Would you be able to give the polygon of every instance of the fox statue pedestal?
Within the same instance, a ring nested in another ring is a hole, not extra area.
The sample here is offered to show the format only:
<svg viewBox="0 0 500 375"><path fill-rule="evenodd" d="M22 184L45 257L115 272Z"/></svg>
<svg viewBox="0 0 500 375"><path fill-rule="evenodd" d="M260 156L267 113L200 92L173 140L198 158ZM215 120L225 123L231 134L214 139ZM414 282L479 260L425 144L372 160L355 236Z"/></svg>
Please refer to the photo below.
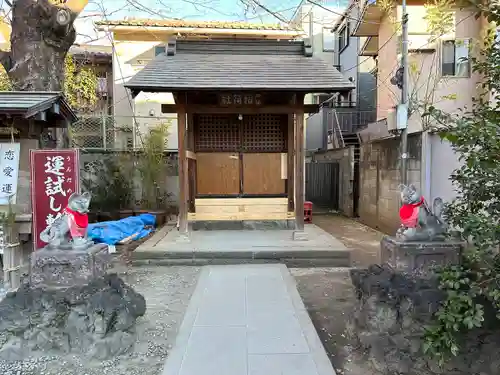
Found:
<svg viewBox="0 0 500 375"><path fill-rule="evenodd" d="M18 290L7 294L0 304L0 359L4 360L21 361L29 356L37 356L41 352L46 355L58 355L62 353L71 353L101 360L128 353L133 350L136 339L135 326L137 318L145 314L146 304L144 297L127 285L115 274L106 273L112 260L106 244L94 244L87 236L87 214L91 195L84 193L71 195L63 215L42 233L39 237L49 245L32 253L30 273Z"/></svg>
<svg viewBox="0 0 500 375"><path fill-rule="evenodd" d="M30 284L32 288L41 288L45 289L64 288L87 284L96 278L103 277L106 273L111 263L111 256L108 251L108 246L105 244L94 244L86 250L61 250L44 248L33 253L31 257L30 278Z"/></svg>
<svg viewBox="0 0 500 375"><path fill-rule="evenodd" d="M443 363L431 357L423 358L421 349L425 346L428 327L434 324L434 317L447 298L447 293L440 288L440 281L435 271L435 266L452 266L460 264L464 244L449 237L447 231L448 226L445 220L443 200L439 198L434 199L431 206L413 185L401 186L402 206L400 212L401 226L394 237L386 236L381 241L382 265L375 264L363 269L351 269L350 274L357 299L348 323L348 332L354 347L359 347L363 355L363 361L372 367L364 371L377 374L422 375L439 375L443 374L466 375L474 374L499 375L500 362L491 362L498 357L500 343L500 328L493 326L465 332L461 344L460 351Z"/></svg>
<svg viewBox="0 0 500 375"><path fill-rule="evenodd" d="M461 253L463 246L462 242L446 241L425 242L407 241L403 241L395 237L385 236L381 241L381 251L382 263L388 265L396 272L400 272L417 276L431 275L435 266L454 265L459 263Z"/></svg>

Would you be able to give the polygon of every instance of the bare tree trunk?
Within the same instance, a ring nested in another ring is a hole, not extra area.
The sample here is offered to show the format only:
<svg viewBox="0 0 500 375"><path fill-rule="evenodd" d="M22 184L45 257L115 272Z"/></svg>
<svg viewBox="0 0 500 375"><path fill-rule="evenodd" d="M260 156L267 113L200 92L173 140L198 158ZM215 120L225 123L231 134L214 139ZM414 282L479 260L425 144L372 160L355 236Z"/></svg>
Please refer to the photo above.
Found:
<svg viewBox="0 0 500 375"><path fill-rule="evenodd" d="M76 33L73 24L78 14L66 8L57 7L46 0L14 0L12 10L11 53L5 52L0 56L0 60L6 69L13 85L14 90L25 91L62 91L64 80L64 60L69 49L75 41Z"/></svg>

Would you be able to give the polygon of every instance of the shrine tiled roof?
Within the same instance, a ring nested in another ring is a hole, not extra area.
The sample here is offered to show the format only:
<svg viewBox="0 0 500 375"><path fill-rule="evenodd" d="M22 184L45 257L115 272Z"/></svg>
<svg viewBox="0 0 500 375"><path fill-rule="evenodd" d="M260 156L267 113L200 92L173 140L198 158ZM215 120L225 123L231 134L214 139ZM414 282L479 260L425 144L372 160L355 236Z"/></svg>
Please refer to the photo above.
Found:
<svg viewBox="0 0 500 375"><path fill-rule="evenodd" d="M270 24L227 21L205 21L183 20L147 19L126 19L124 20L109 20L96 22L96 25L101 26L117 26L140 27L156 27L179 28L215 29L229 29L252 30L265 30L288 31L293 31L294 29L288 26L280 24Z"/></svg>
<svg viewBox="0 0 500 375"><path fill-rule="evenodd" d="M211 40L199 41L179 40L168 47L166 53L159 55L124 85L133 91L166 92L172 91L241 89L294 91L303 93L346 91L353 89L354 85L331 65L322 59L312 56L311 49L302 41L241 40L233 39L231 40Z"/></svg>
<svg viewBox="0 0 500 375"><path fill-rule="evenodd" d="M77 117L64 98L63 94L59 92L31 91L2 91L0 94L0 114L17 115L22 116L25 118L30 118L42 112L53 109L55 104L58 104L60 108L60 115L63 115L71 121L76 121Z"/></svg>

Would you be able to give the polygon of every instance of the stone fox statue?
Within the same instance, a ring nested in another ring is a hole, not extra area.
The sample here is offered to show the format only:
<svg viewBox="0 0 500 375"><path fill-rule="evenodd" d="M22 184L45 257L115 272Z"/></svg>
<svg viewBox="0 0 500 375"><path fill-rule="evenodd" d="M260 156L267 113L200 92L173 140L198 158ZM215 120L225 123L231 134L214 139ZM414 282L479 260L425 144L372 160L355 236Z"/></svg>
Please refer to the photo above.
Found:
<svg viewBox="0 0 500 375"><path fill-rule="evenodd" d="M443 217L444 204L442 198L435 198L433 202L432 208L429 207L423 196L421 196L414 185L405 186L400 184L401 198L403 205L400 210L401 226L396 233L396 237L405 241L444 241L447 228L447 226Z"/></svg>
<svg viewBox="0 0 500 375"><path fill-rule="evenodd" d="M94 243L87 238L88 213L91 197L90 193L86 192L82 194L74 193L69 198L67 207L64 210L62 215L58 218L40 234L40 239L48 244L47 248L72 249L86 248Z"/></svg>

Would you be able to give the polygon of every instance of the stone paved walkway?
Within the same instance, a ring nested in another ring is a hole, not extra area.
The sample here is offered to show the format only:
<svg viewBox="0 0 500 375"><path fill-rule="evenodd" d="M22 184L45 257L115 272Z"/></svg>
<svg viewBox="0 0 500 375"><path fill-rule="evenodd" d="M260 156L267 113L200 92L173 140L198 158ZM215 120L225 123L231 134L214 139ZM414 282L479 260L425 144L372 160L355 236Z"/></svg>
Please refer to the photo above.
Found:
<svg viewBox="0 0 500 375"><path fill-rule="evenodd" d="M175 345L166 362L163 375L336 375L298 293L294 280L284 265L242 265L240 266L207 266L203 270L179 331Z"/></svg>

